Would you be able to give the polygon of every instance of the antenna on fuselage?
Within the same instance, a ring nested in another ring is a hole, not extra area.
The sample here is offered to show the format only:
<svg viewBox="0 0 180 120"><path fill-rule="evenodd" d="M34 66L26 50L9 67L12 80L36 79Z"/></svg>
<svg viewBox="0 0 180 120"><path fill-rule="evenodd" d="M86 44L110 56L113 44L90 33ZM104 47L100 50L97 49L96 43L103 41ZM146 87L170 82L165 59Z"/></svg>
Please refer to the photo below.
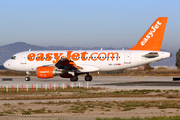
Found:
<svg viewBox="0 0 180 120"><path fill-rule="evenodd" d="M31 51L31 48L28 50Z"/></svg>
<svg viewBox="0 0 180 120"><path fill-rule="evenodd" d="M99 50L103 50L103 46L102 48Z"/></svg>

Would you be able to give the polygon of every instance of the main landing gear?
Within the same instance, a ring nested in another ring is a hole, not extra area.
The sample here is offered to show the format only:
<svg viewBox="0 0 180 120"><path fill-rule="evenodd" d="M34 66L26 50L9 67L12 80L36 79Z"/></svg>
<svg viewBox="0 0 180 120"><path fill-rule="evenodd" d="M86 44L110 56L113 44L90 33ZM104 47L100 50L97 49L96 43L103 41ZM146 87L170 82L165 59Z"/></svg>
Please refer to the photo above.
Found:
<svg viewBox="0 0 180 120"><path fill-rule="evenodd" d="M27 77L25 77L25 81L30 81L31 80L30 76L31 72L30 74L28 70L27 73L26 71Z"/></svg>
<svg viewBox="0 0 180 120"><path fill-rule="evenodd" d="M75 82L78 81L78 76L74 76L70 77L71 82Z"/></svg>
<svg viewBox="0 0 180 120"><path fill-rule="evenodd" d="M92 77L91 74L90 76L88 72L84 79L86 80L84 81L92 81ZM75 82L78 81L78 75L70 77L71 82Z"/></svg>
<svg viewBox="0 0 180 120"><path fill-rule="evenodd" d="M87 75L86 77L85 75L85 81L92 81L92 76L91 75Z"/></svg>

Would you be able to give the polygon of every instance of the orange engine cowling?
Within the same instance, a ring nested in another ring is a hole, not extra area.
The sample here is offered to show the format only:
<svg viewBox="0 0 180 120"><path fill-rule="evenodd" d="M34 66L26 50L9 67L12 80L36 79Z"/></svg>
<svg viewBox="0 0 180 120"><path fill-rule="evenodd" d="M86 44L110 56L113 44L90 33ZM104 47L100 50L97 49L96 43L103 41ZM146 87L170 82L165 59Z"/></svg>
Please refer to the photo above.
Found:
<svg viewBox="0 0 180 120"><path fill-rule="evenodd" d="M36 70L37 77L40 78L45 78L45 79L54 77L55 73L55 67L45 67L41 66L43 67L38 67Z"/></svg>

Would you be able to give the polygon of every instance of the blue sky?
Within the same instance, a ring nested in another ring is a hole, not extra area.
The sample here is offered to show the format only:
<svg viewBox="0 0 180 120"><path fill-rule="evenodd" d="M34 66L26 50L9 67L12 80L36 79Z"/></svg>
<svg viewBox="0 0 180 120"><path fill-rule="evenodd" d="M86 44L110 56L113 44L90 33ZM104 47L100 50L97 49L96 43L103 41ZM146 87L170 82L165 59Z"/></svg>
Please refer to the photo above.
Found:
<svg viewBox="0 0 180 120"><path fill-rule="evenodd" d="M31 44L42 46L63 46L70 47L74 46L93 47L112 47L116 48L125 47L133 47L138 41L150 26L154 22L157 17L168 17L168 20L164 37L162 48L169 51L177 51L180 47L179 41L180 27L180 0L23 0L5 0L0 2L0 46L16 42L25 42Z"/></svg>

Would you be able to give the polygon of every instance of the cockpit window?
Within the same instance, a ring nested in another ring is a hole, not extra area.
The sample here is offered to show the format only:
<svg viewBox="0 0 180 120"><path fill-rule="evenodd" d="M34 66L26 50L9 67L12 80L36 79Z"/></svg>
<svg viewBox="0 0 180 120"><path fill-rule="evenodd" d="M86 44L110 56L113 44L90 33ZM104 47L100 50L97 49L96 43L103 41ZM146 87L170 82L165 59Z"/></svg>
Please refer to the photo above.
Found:
<svg viewBox="0 0 180 120"><path fill-rule="evenodd" d="M15 60L16 58L16 56L12 56L11 59Z"/></svg>

